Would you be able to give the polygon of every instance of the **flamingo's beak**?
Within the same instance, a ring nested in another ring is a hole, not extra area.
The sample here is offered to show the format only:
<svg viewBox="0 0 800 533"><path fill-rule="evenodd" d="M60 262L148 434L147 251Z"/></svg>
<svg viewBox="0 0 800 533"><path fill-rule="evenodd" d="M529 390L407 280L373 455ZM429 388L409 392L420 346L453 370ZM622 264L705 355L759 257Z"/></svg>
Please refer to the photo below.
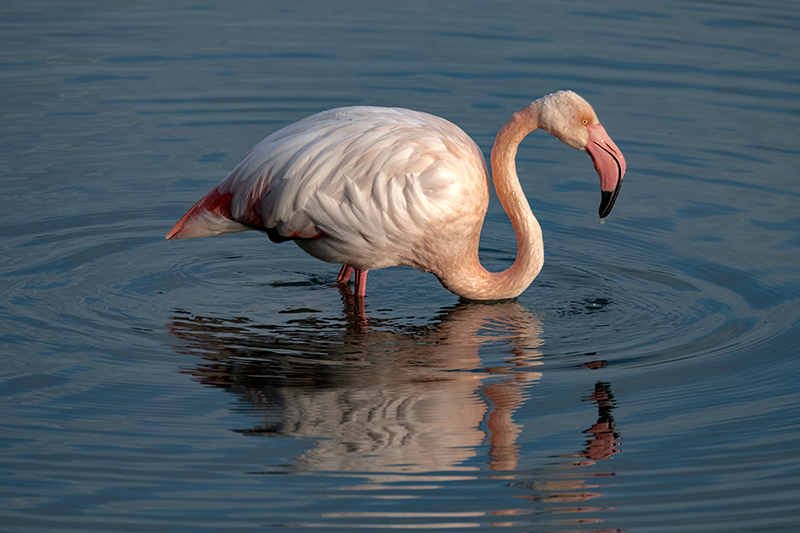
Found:
<svg viewBox="0 0 800 533"><path fill-rule="evenodd" d="M601 201L599 209L600 218L605 218L610 212L618 195L626 169L626 162L624 156L606 132L602 125L588 126L589 136L587 151L592 159L594 167L599 175L601 183Z"/></svg>

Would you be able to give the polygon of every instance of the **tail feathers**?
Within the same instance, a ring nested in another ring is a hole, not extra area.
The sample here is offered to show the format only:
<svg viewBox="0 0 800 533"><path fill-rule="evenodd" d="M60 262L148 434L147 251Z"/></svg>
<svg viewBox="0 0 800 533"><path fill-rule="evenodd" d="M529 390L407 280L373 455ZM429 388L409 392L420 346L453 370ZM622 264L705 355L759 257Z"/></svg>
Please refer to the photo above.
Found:
<svg viewBox="0 0 800 533"><path fill-rule="evenodd" d="M197 238L244 231L252 229L231 219L231 201L233 196L231 192L220 194L215 188L190 209L166 235L166 240Z"/></svg>

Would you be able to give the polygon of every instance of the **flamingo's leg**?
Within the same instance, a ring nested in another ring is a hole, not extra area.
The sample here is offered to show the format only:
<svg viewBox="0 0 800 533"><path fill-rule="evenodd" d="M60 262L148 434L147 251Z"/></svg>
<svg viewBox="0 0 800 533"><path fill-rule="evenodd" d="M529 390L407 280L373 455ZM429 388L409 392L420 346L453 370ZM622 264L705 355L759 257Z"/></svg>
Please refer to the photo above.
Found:
<svg viewBox="0 0 800 533"><path fill-rule="evenodd" d="M355 269L355 276L354 296L358 298L362 298L365 296L366 288L366 283L368 271L366 270Z"/></svg>
<svg viewBox="0 0 800 533"><path fill-rule="evenodd" d="M337 284L344 284L349 283L350 279L352 275L355 270L354 268L347 265L343 265L337 278L336 281Z"/></svg>

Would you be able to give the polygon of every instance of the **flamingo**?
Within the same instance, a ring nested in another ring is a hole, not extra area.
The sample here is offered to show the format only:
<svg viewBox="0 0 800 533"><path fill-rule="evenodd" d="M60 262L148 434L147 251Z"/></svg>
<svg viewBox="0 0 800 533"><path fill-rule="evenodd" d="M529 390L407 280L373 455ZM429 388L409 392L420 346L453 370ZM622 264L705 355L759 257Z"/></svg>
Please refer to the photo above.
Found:
<svg viewBox="0 0 800 533"><path fill-rule="evenodd" d="M367 271L394 266L409 266L435 275L446 289L468 300L498 300L515 298L529 286L543 267L544 253L541 228L531 210L516 173L515 157L519 144L530 132L541 128L571 147L588 153L600 178L601 200L599 211L601 221L609 214L618 195L626 169L625 159L596 117L594 110L583 98L571 91L560 91L540 98L513 115L497 135L490 157L495 190L517 235L517 258L507 270L495 273L487 271L479 261L479 237L489 201L489 175L484 157L475 142L455 124L426 113L406 109L359 106L331 109L308 117L274 132L256 145L216 187L193 206L166 235L166 240L201 237L251 230L263 231L273 242L293 241L314 258L343 265L337 278L338 284L347 284L355 273L354 294L361 299L365 295Z"/></svg>

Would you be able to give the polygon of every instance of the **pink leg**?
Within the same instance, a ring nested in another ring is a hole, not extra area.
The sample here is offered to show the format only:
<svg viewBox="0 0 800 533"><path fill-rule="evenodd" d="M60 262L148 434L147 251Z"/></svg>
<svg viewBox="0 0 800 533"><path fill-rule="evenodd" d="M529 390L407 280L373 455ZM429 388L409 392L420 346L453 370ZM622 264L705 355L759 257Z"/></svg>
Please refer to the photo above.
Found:
<svg viewBox="0 0 800 533"><path fill-rule="evenodd" d="M337 278L336 283L339 284L344 284L349 283L351 277L355 269L347 265L343 265Z"/></svg>
<svg viewBox="0 0 800 533"><path fill-rule="evenodd" d="M355 280L354 295L358 298L362 298L365 296L366 288L366 283L368 271L366 270L355 269L355 273L356 275Z"/></svg>

